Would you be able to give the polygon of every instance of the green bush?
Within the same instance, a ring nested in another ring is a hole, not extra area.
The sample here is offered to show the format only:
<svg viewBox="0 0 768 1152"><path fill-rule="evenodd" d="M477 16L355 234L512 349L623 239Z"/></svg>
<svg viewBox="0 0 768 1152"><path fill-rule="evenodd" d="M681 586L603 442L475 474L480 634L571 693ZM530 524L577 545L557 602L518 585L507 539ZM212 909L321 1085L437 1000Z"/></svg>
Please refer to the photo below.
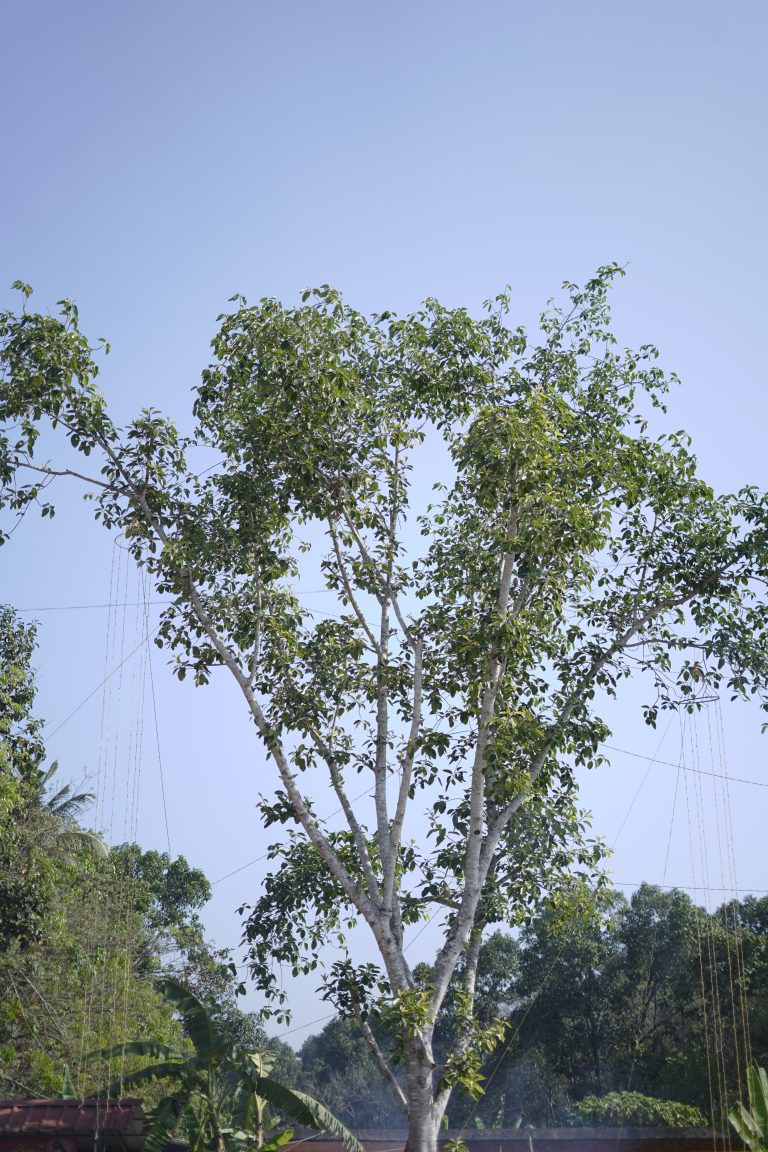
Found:
<svg viewBox="0 0 768 1152"><path fill-rule="evenodd" d="M649 1097L636 1092L611 1092L603 1096L586 1096L573 1109L572 1122L577 1125L603 1127L638 1126L662 1126L680 1128L698 1128L707 1126L707 1121L698 1108L678 1102Z"/></svg>

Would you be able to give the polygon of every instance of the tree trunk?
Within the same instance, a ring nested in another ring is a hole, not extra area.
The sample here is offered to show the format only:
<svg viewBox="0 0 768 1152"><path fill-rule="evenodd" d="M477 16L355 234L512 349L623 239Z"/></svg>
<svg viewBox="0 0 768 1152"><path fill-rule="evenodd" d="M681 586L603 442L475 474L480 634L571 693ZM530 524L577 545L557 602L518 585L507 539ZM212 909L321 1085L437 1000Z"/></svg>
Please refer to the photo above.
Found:
<svg viewBox="0 0 768 1152"><path fill-rule="evenodd" d="M408 1133L406 1152L436 1152L439 1121L434 1108L433 1075L434 1064L431 1055L431 1049L417 1036L408 1040L406 1050L406 1091L408 1106Z"/></svg>

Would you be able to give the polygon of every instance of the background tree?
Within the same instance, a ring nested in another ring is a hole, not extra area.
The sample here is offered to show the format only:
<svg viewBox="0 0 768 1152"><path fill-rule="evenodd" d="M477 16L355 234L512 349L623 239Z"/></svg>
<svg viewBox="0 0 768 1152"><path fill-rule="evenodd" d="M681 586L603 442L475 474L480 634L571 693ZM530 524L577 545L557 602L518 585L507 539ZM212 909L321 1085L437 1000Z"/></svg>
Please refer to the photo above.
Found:
<svg viewBox="0 0 768 1152"><path fill-rule="evenodd" d="M45 815L44 749L41 739L41 723L33 714L35 687L30 663L35 645L35 627L23 624L9 606L0 606L0 953L8 949L14 941L25 945L39 937L45 910L52 893L49 861L35 834Z"/></svg>
<svg viewBox="0 0 768 1152"><path fill-rule="evenodd" d="M516 965L511 969L507 1039L503 1051L492 1054L481 1067L489 1088L480 1104L452 1102L449 1115L454 1126L478 1120L487 1125L570 1123L574 1105L587 1098L600 1098L605 1115L619 1107L612 1095L618 1093L629 1115L634 1105L626 1093L694 1107L720 1124L740 1090L739 1070L743 1071L745 1042L741 1003L745 991L751 1049L760 1060L764 1051L766 955L753 928L760 902L751 897L711 913L695 905L685 893L642 884L628 900L617 894L601 894L590 917L557 914L551 909L522 931ZM721 1048L722 1079L715 1070L715 1048ZM594 1116L599 1112L587 1105L584 1110Z"/></svg>
<svg viewBox="0 0 768 1152"><path fill-rule="evenodd" d="M356 1022L348 1018L335 1017L319 1033L305 1040L300 1052L301 1084L314 1096L332 1105L339 1118L356 1131L402 1126L403 1118L388 1086L382 1078L367 1044ZM386 1038L379 1034L377 1042L384 1048L388 1047Z"/></svg>
<svg viewBox="0 0 768 1152"><path fill-rule="evenodd" d="M217 466L198 476L186 464L187 442L154 410L119 430L95 387L96 361L69 302L60 317L5 313L0 318L0 479L5 505L21 515L36 503L49 515L48 485L58 473L84 477L104 525L122 533L169 603L156 640L174 654L177 672L204 684L222 664L237 684L264 747L279 771L280 789L261 806L264 822L291 830L272 853L277 867L247 917L252 973L258 987L281 1002L275 963L310 971L349 921L365 922L381 955L380 971L345 960L326 972L328 994L359 1023L407 1121L412 1152L430 1152L455 1085L475 1085L478 1062L499 1026L482 1027L474 1015L477 960L486 927L522 921L577 868L589 874L599 859L575 800L574 770L599 763L607 728L598 706L632 674L649 678L646 720L653 725L660 709L696 705L720 688L765 702L768 641L768 500L754 489L719 497L700 479L685 435L652 432L646 420L669 387L652 347L620 351L611 332L606 296L618 268L610 266L542 314L538 344L507 322L508 296L491 301L480 320L430 301L412 316L362 316L325 286L291 309L267 299L223 317L195 402L195 442L208 447ZM293 582L306 551L339 605L339 615L317 622L300 601ZM431 916L444 928L427 985L417 985L406 951L408 927ZM432 1042L458 962L462 961L461 1027L439 1067ZM403 1089L365 1021L373 1000L398 1023ZM45 420L65 432L73 449L98 463L41 462L35 452ZM345 822L341 831L316 817L311 800L321 780L335 792ZM444 479L425 508L422 488L435 477L437 459ZM367 818L356 801L362 776L374 803Z"/></svg>
<svg viewBox="0 0 768 1152"><path fill-rule="evenodd" d="M35 647L35 628L23 624L9 607L0 611L0 788L5 818L0 824L3 871L0 877L2 946L0 953L0 1081L8 1094L47 1096L61 1091L66 1067L70 1069L77 1093L104 1089L112 1075L130 1069L135 1061L120 1058L115 1065L88 1069L84 1057L91 1048L107 1046L128 1033L147 1030L161 1043L178 1044L183 1041L171 1007L156 990L154 980L164 972L179 974L215 1001L233 1042L268 1047L262 1025L236 1008L236 980L226 953L216 951L205 938L198 912L211 895L207 877L184 860L126 843L107 852L100 838L79 823L92 797L54 782L55 764L46 767L40 720L34 714L35 686L32 664ZM276 1045L283 1076L294 1076L296 1060L286 1045Z"/></svg>

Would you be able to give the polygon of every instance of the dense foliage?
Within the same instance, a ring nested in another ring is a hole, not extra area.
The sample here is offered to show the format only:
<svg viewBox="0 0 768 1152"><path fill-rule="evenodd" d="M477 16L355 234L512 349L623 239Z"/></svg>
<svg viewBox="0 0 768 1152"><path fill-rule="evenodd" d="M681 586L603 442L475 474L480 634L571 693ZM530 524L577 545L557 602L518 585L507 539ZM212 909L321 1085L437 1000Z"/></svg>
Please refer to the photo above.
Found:
<svg viewBox="0 0 768 1152"><path fill-rule="evenodd" d="M602 1127L660 1127L703 1128L708 1123L701 1111L696 1107L646 1096L640 1093L628 1091L609 1093L603 1097L589 1096L580 1101L573 1110L575 1120L584 1125Z"/></svg>
<svg viewBox="0 0 768 1152"><path fill-rule="evenodd" d="M205 938L198 913L211 894L206 876L183 860L127 843L108 850L99 837L79 822L91 798L55 781L55 765L46 766L41 722L34 714L35 686L32 664L36 629L22 623L9 607L0 610L0 1091L4 1095L47 1096L62 1091L67 1068L77 1093L102 1088L135 1065L135 1060L88 1063L87 1054L138 1033L151 1035L158 1043L179 1044L183 1040L172 1007L156 989L157 976L172 973L216 1003L234 1041L264 1044L263 1028L236 1008L234 979L225 955L216 952Z"/></svg>

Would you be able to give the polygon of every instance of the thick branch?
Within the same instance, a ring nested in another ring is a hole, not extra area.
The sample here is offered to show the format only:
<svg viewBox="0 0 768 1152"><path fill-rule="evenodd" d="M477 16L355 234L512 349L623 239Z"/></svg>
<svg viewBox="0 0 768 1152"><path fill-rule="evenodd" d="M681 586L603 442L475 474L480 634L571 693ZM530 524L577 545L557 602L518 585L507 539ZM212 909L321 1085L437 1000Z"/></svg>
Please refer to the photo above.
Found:
<svg viewBox="0 0 768 1152"><path fill-rule="evenodd" d="M466 879L460 908L436 961L433 1000L436 1010L441 1005L454 967L473 925L481 893L504 830L512 817L522 804L527 793L520 792L497 813L480 844L474 875ZM642 614L634 613L632 621L624 631L618 635L605 651L595 658L563 705L533 763L529 775L529 786L538 779L550 754L556 746L568 721L599 673L628 642L652 620L669 610L684 605L701 590L698 586L679 596L657 601ZM729 565L724 565L716 575L722 575ZM471 842L466 853L469 867ZM713 577L709 573L707 583Z"/></svg>
<svg viewBox="0 0 768 1152"><path fill-rule="evenodd" d="M478 722L478 736L473 760L464 880L459 914L454 925L457 936L452 946L448 948L453 932L449 934L436 964L433 997L433 1009L438 1012L446 993L456 959L474 919L484 880L480 869L485 813L485 756L490 737L490 725L494 714L505 663L495 641L488 655L487 681L483 694ZM501 564L495 611L499 619L503 619L507 611L516 559L514 548L518 530L518 504L514 501L509 515L506 533L506 548ZM516 466L512 475L513 495L517 477Z"/></svg>
<svg viewBox="0 0 768 1152"><path fill-rule="evenodd" d="M482 928L478 925L472 934L465 958L465 964L462 981L462 989L466 996L465 1011L472 1012L474 1008L477 972L482 939ZM460 1029L446 1056L446 1063L462 1055L471 1040L471 1030L466 1026ZM435 1107L439 1121L441 1120L449 1101L452 1091L451 1085L444 1084L435 1095Z"/></svg>

